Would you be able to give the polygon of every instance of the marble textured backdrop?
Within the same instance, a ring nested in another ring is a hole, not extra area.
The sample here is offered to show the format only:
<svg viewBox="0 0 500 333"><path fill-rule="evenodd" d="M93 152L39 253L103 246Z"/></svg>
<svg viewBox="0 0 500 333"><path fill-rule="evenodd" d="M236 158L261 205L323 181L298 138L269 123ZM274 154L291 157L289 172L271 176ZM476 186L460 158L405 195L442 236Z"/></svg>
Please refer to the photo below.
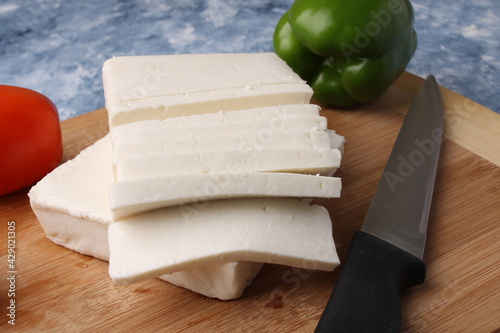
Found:
<svg viewBox="0 0 500 333"><path fill-rule="evenodd" d="M47 95L57 105L62 121L104 106L101 72L102 63L111 56L157 54L237 52L272 52L272 36L276 22L289 7L294 0L163 0L124 1L112 0L34 0L30 1L4 0L0 3L0 83L27 87ZM499 68L500 0L413 0L416 27L419 38L418 49L407 70L423 77L433 73L442 85L500 113L500 101L498 97L500 82Z"/></svg>

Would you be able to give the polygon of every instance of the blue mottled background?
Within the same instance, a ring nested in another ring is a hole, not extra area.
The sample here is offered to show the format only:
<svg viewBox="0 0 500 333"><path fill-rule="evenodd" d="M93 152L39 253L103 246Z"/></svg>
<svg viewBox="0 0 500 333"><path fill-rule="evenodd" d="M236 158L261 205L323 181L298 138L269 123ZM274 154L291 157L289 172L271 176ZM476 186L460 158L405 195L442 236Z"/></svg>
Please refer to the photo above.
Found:
<svg viewBox="0 0 500 333"><path fill-rule="evenodd" d="M261 52L272 51L272 36L275 24L291 4L293 0L192 0L146 0L140 1L96 0L81 1L71 0L37 0L28 1L0 0L0 83L26 87L44 93L57 105L62 121L104 106L101 72L102 63L109 57L123 55L234 52ZM433 73L442 85L500 113L499 87L500 83L499 67L500 0L413 0L416 18L415 22L419 40L419 47L407 70L422 77Z"/></svg>

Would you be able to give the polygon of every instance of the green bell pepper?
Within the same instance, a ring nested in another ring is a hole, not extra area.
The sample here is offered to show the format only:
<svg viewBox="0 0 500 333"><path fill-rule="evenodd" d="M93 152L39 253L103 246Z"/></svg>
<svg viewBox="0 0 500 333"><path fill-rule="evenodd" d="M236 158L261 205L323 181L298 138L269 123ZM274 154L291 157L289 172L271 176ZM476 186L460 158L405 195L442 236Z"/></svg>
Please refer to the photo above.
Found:
<svg viewBox="0 0 500 333"><path fill-rule="evenodd" d="M320 103L341 107L350 107L369 102L382 95L403 72L411 59L417 47L417 36L413 26L414 17L412 5L409 0L296 0L291 7L281 18L276 27L273 38L274 50L294 71L310 84L314 91L314 99Z"/></svg>

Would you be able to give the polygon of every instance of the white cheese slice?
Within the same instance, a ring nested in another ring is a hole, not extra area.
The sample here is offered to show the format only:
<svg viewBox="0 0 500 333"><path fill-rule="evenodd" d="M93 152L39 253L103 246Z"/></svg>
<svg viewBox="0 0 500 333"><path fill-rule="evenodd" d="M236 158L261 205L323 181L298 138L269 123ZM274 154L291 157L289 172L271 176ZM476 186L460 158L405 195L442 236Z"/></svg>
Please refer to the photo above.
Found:
<svg viewBox="0 0 500 333"><path fill-rule="evenodd" d="M29 193L31 206L49 239L55 243L77 252L107 261L109 260L108 227L113 222L109 206L107 185L113 181L113 174L111 166L111 146L109 136L106 137L84 150L75 158L61 165L50 173L32 188ZM249 285L262 266L260 263L246 262L221 262L161 276L161 279L209 297L213 297L226 300L237 298L241 295L245 287ZM147 220L147 213L140 218Z"/></svg>
<svg viewBox="0 0 500 333"><path fill-rule="evenodd" d="M106 61L103 66L103 79L106 84L105 96L109 104L152 97L176 95L202 91L209 91L232 88L289 83L305 83L302 79L296 74L274 53L241 53L237 54L194 54L134 56L114 57ZM193 74L205 80L192 80Z"/></svg>
<svg viewBox="0 0 500 333"><path fill-rule="evenodd" d="M258 121L267 121L274 124L282 119L312 117L320 117L320 107L313 104L294 104L292 105L281 105L250 109L246 109L229 112L220 111L215 113L204 114L193 116L183 116L161 120L157 119L139 121L117 126L112 128L112 135L115 136L138 131L147 131L159 128L173 128L177 127L181 128L236 123L246 123Z"/></svg>
<svg viewBox="0 0 500 333"><path fill-rule="evenodd" d="M120 161L116 163L115 177L117 182L176 175L218 173L222 172L231 173L267 172L288 172L327 175L340 166L341 160L341 155L338 149L276 148L275 149L253 150L235 150L213 151L193 153L166 153L159 155L152 155Z"/></svg>
<svg viewBox="0 0 500 333"><path fill-rule="evenodd" d="M170 139L162 141L139 142L119 145L113 147L113 162L159 154L170 153L182 153L184 152L197 153L212 151L235 150L262 150L271 146L275 148L316 149L326 149L330 148L332 144L330 134L324 131L302 132L294 132L274 133L270 131L264 131L257 134L247 134L243 133L223 135L217 135L206 137L191 137L179 139Z"/></svg>
<svg viewBox="0 0 500 333"><path fill-rule="evenodd" d="M330 138L330 147L333 148L337 149L341 152L342 156L344 152L344 146L346 142L346 141L345 137L338 134L337 134L335 130L327 129L326 133L327 132Z"/></svg>
<svg viewBox="0 0 500 333"><path fill-rule="evenodd" d="M166 176L118 182L109 185L110 205L113 217L116 220L139 213L159 208L201 201L231 198L258 197L288 197L311 198L340 198L341 184L340 178L288 173L253 173L195 174Z"/></svg>
<svg viewBox="0 0 500 333"><path fill-rule="evenodd" d="M329 271L334 269L339 263L333 240L331 222L328 212L324 207L315 205L311 206L303 202L282 198L273 200L259 198L255 199L236 199L206 202L199 207L188 209L184 206L152 211L149 215L151 219L145 220L138 216L110 225L108 232L110 251L109 274L116 284L126 284L168 273L223 261L253 261L286 265L303 268Z"/></svg>
<svg viewBox="0 0 500 333"><path fill-rule="evenodd" d="M131 143L140 142L144 143L146 142L159 141L183 138L204 137L235 134L250 134L254 136L265 135L287 132L301 132L324 131L327 129L327 120L323 117L303 117L305 118L278 119L274 121L263 120L245 123L233 123L184 127L172 126L167 129L163 128L153 128L146 130L122 133L117 134L111 131L113 146Z"/></svg>
<svg viewBox="0 0 500 333"><path fill-rule="evenodd" d="M273 105L309 103L313 92L307 84L277 84L275 85L265 85L253 87L231 88L223 90L200 92L189 94L155 97L133 101L124 102L106 106L109 115L110 129L115 126L143 120L162 119L190 115L197 115L222 111L230 111L262 107Z"/></svg>
<svg viewBox="0 0 500 333"><path fill-rule="evenodd" d="M109 113L110 127L145 119L164 119L169 117L245 109L272 105L309 103L313 90L274 53L243 53L241 54L202 54L119 57L108 59L103 66L103 78L106 106Z"/></svg>

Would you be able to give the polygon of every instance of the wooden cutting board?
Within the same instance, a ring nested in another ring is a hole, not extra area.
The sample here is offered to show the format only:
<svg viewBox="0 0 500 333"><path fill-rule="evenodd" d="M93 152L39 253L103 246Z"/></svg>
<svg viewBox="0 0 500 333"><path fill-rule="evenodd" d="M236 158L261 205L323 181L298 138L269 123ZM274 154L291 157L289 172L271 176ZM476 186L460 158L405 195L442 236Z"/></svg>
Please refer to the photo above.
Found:
<svg viewBox="0 0 500 333"><path fill-rule="evenodd" d="M127 286L114 286L107 274L108 263L73 252L49 242L28 203L27 190L0 197L1 283L0 331L39 332L108 332L112 331L157 332L313 332L342 267L333 272L315 272L267 264L239 300L225 301L210 299L156 279ZM500 150L500 116L489 110L442 87L446 127L430 220L428 241L424 259L428 265L427 279L424 283L407 291L402 295L404 332L491 332L500 328ZM329 127L347 137L346 150L339 176L343 178L343 190L341 199L320 201L330 212L334 226L333 231L341 261L345 258L353 232L359 229L407 109L423 80L406 72L379 100L360 109L348 111L324 109L321 113L329 119ZM102 109L62 122L66 161L108 132L106 111ZM15 265L15 296L9 295L7 244L8 221L15 221L16 258ZM8 324L7 306L15 299L15 326Z"/></svg>

